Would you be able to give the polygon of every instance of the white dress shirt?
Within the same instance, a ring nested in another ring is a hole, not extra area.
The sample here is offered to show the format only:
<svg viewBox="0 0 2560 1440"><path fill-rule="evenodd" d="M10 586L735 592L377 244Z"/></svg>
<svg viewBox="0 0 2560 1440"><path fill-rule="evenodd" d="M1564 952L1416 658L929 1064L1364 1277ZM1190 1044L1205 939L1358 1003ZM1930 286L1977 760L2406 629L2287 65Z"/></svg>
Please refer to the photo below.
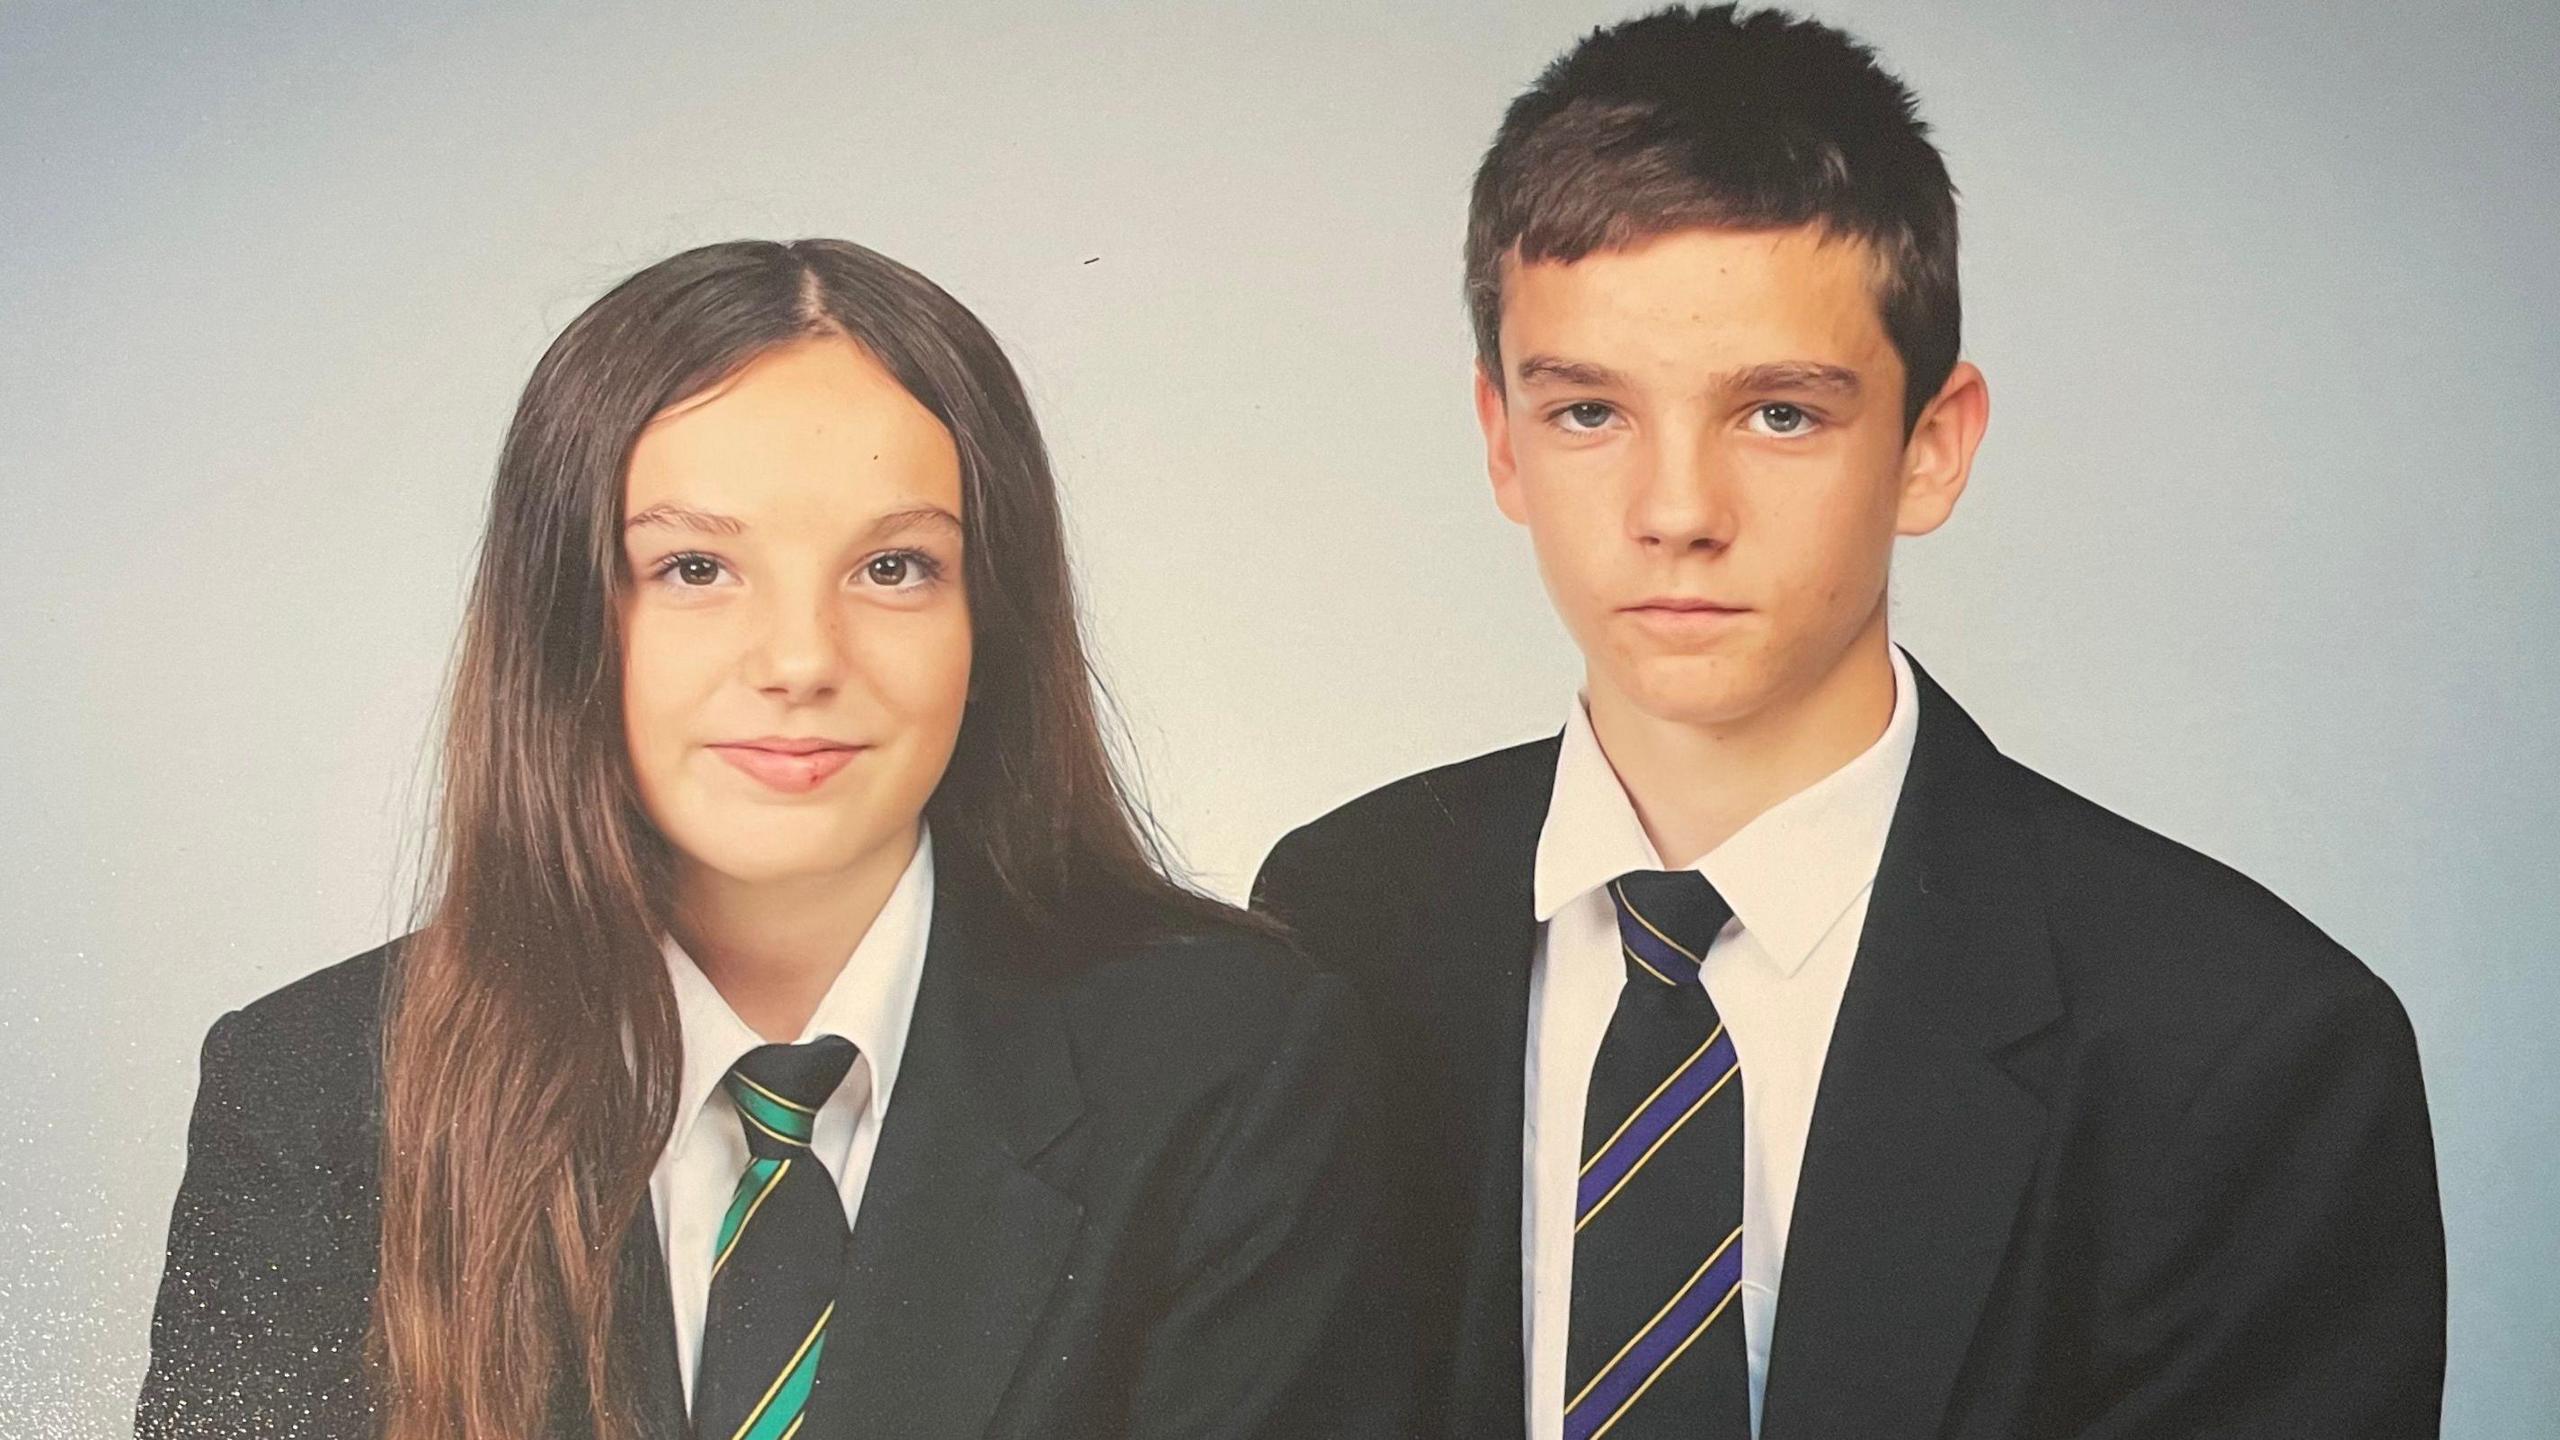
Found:
<svg viewBox="0 0 2560 1440"><path fill-rule="evenodd" d="M1703 983L1738 1053L1745 1107L1742 1305L1753 1431L1758 1430L1788 1227L1821 1070L1916 734L1918 704L1907 660L1889 645L1897 698L1882 737L1843 767L1763 813L1695 863L1735 912L1704 959ZM1584 1093L1626 976L1606 882L1631 870L1665 868L1577 700L1564 730L1551 800L1535 857L1534 910L1542 929L1530 985L1523 1156L1524 1336L1528 1358L1528 1433L1532 1440L1561 1440Z"/></svg>
<svg viewBox="0 0 2560 1440"><path fill-rule="evenodd" d="M740 1056L766 1042L738 1016L671 935L661 944L672 978L684 1048L675 1128L651 1175L650 1190L670 1283L681 1383L689 1408L698 1362L716 1232L750 1156L737 1110L719 1082ZM928 832L884 905L813 1013L796 1044L835 1034L853 1043L859 1057L815 1117L812 1152L837 1180L850 1226L858 1212L910 1023L930 930L933 884L931 840Z"/></svg>

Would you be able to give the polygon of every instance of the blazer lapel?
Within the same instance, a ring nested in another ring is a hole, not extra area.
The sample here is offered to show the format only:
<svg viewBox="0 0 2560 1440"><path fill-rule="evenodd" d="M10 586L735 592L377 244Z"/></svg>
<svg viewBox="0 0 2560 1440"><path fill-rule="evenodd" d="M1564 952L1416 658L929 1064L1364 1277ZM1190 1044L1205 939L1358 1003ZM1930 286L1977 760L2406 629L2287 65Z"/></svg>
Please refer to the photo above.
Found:
<svg viewBox="0 0 2560 1440"><path fill-rule="evenodd" d="M622 1373L636 1382L637 1389L631 1400L640 1440L688 1440L690 1431L676 1351L671 1290L660 1246L653 1202L644 1194L639 1212L623 1244L617 1280L616 1344L624 1364ZM562 1430L582 1438L592 1434L592 1426L584 1423L583 1388L574 1375L567 1377L580 1402L574 1411L580 1423Z"/></svg>
<svg viewBox="0 0 2560 1440"><path fill-rule="evenodd" d="M1456 865L1425 953L1435 957L1425 981L1424 1014L1444 1017L1431 1039L1445 1048L1436 1072L1451 1077L1451 1094L1438 1111L1452 1120L1452 1173L1471 1178L1466 1204L1467 1254L1451 1374L1450 1434L1488 1437L1524 1434L1523 1268L1521 1243L1524 1095L1529 983L1537 937L1533 897L1535 852L1552 792L1557 745L1526 746L1482 793L1448 799Z"/></svg>
<svg viewBox="0 0 2560 1440"><path fill-rule="evenodd" d="M863 1200L814 1392L849 1407L863 1432L933 1438L984 1434L1081 1223L1082 1207L1033 1173L1030 1163L1073 1124L1082 1107L1070 1053L1055 1016L1015 981L1020 941L964 916L954 888L938 884L931 936L902 1067Z"/></svg>
<svg viewBox="0 0 2560 1440"><path fill-rule="evenodd" d="M2060 1015L2027 818L2018 808L2013 771L1978 728L1919 667L1920 727L1819 1087L1788 1239L1764 1403L1762 1440L1935 1435L1997 1269L2047 1129L2044 1099L2003 1060Z"/></svg>

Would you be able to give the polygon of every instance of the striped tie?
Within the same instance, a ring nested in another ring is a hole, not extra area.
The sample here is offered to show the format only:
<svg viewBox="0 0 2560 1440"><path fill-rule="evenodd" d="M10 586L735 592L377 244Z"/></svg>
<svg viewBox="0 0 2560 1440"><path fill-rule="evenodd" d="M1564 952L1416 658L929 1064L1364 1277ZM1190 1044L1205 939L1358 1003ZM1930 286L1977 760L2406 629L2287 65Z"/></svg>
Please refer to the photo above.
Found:
<svg viewBox="0 0 2560 1440"><path fill-rule="evenodd" d="M847 1040L829 1036L801 1045L763 1045L742 1056L723 1079L740 1116L751 1155L717 1235L693 1409L694 1440L809 1440L852 1432L850 1416L821 1414L804 1426L850 1234L836 1181L809 1149L816 1112L845 1076L857 1052Z"/></svg>
<svg viewBox="0 0 2560 1440"><path fill-rule="evenodd" d="M1568 1334L1564 1434L1566 1440L1749 1439L1748 1375L1740 1313L1732 1305L1742 1277L1743 1097L1735 1052L1702 985L1702 959L1732 911L1700 873L1638 871L1610 884L1627 976L1587 1089Z"/></svg>

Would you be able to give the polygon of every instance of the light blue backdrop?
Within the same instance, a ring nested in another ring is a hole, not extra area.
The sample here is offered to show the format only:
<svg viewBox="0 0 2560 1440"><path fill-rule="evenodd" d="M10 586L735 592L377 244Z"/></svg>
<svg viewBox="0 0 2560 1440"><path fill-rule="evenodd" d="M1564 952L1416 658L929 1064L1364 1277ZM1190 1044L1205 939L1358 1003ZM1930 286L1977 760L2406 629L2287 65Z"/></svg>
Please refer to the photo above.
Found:
<svg viewBox="0 0 2560 1440"><path fill-rule="evenodd" d="M1469 411L1456 259L1466 178L1506 98L1610 5L923 6L71 5L15 0L0 8L0 515L13 541L0 606L0 1332L0 1428L38 1440L111 1433L128 1414L202 1030L222 1010L384 937L405 912L425 745L500 426L546 338L614 277L680 246L737 235L846 234L917 264L979 309L1020 358L1060 455L1096 635L1164 821L1209 883L1233 894L1281 829L1394 773L1552 728L1576 677L1521 542L1487 503ZM2414 1013L2436 1116L2454 1271L2449 1435L2487 1440L2544 1432L2560 1406L2560 1130L2552 1103L2556 841L2560 395L2560 11L2518 4L1901 6L1862 0L1823 12L1865 33L1919 89L1965 194L1968 351L1991 375L1996 415L1972 491L1949 530L1904 552L1898 632L2012 752L2091 796L2250 870L2368 959Z"/></svg>

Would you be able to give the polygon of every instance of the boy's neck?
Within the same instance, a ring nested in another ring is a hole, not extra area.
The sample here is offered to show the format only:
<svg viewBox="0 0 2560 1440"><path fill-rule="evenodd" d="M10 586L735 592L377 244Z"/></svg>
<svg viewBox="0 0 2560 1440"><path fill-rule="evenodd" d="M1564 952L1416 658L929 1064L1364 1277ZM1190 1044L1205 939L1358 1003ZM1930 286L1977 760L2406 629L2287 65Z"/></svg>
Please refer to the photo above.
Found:
<svg viewBox="0 0 2560 1440"><path fill-rule="evenodd" d="M1589 713L1595 735L1664 865L1685 869L1767 811L1836 771L1874 744L1889 726L1895 706L1895 680L1881 607L1832 668L1805 692L1779 698L1743 720L1719 725L1695 725L1652 718L1599 684L1590 687Z"/></svg>

